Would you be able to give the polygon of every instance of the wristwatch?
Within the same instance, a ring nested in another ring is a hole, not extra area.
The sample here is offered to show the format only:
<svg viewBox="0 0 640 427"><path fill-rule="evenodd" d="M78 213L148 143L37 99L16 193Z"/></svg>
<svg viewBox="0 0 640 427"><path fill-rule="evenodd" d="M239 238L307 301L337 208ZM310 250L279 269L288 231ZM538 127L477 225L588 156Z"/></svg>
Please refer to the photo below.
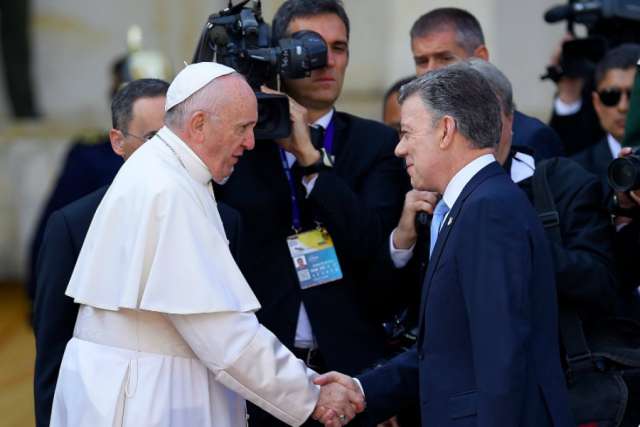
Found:
<svg viewBox="0 0 640 427"><path fill-rule="evenodd" d="M300 166L299 169L304 176L310 175L316 173L318 173L324 170L328 170L332 169L334 165L332 157L323 147L318 150L320 153L320 158L314 163L310 165L306 166Z"/></svg>

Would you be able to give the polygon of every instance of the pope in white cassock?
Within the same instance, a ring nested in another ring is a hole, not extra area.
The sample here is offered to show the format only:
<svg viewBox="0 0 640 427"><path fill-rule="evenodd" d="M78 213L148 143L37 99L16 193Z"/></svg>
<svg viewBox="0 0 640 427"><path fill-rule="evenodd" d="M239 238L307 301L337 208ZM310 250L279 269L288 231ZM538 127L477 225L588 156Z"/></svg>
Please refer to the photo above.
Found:
<svg viewBox="0 0 640 427"><path fill-rule="evenodd" d="M266 329L258 323L254 313L261 307L232 258L212 190L211 181L223 183L244 151L254 147L253 130L258 115L255 96L244 79L230 68L214 63L200 63L187 66L175 79L167 92L165 125L156 136L136 151L123 165L96 212L65 294L81 304L73 337L66 348L55 393L51 421L51 426L200 426L233 427L246 425L246 398L290 425L301 425L323 402L346 422L362 402L350 391L334 389L333 402L344 402L346 395L358 404L332 407L313 381L315 374L296 358Z"/></svg>

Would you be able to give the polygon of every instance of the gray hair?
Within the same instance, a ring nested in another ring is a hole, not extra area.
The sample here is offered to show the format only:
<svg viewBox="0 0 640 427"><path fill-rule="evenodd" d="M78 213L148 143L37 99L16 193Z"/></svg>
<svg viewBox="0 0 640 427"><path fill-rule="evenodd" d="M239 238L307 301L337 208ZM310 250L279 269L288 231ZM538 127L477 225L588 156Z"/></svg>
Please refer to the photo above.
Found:
<svg viewBox="0 0 640 427"><path fill-rule="evenodd" d="M463 9L451 7L435 9L426 13L416 20L410 31L410 35L411 39L423 37L429 34L449 29L453 29L456 33L456 38L459 45L470 55L480 46L485 44L484 36L480 25L477 19L470 13Z"/></svg>
<svg viewBox="0 0 640 427"><path fill-rule="evenodd" d="M487 80L478 72L465 63L457 63L422 75L401 88L399 100L401 104L410 96L417 94L433 117L432 126L445 116L450 116L455 120L458 131L477 149L494 148L498 145L500 138L502 125L500 113L500 105L498 100Z"/></svg>
<svg viewBox="0 0 640 427"><path fill-rule="evenodd" d="M515 109L512 86L507 77L494 65L486 61L479 58L472 58L466 61L469 66L480 73L488 82L501 104L502 110L508 117L512 116Z"/></svg>
<svg viewBox="0 0 640 427"><path fill-rule="evenodd" d="M204 86L180 103L174 106L166 112L164 121L166 125L173 129L183 129L186 121L197 111L206 111L215 114L222 97L220 93L222 91L216 89L220 79L229 76L243 76L238 73L232 73L213 80Z"/></svg>

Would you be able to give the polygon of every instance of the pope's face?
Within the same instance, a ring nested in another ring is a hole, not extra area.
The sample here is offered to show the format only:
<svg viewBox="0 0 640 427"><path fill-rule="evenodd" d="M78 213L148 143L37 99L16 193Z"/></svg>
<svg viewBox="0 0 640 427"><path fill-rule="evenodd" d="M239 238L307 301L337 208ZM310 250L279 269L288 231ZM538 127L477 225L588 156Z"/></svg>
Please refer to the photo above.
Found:
<svg viewBox="0 0 640 427"><path fill-rule="evenodd" d="M347 30L341 19L336 14L322 14L309 17L296 18L290 22L288 29L289 34L303 30L311 30L320 34L327 44L327 65L321 69L313 70L310 77L302 79L291 79L285 81L286 92L301 105L309 109L322 110L333 106L340 94L344 79L349 56Z"/></svg>
<svg viewBox="0 0 640 427"><path fill-rule="evenodd" d="M203 148L203 161L207 166L215 181L222 184L231 174L235 165L239 161L245 150L252 150L255 145L253 130L257 122L257 101L254 93L244 79L235 77L224 83L230 85L224 89L230 94L228 100L215 116L208 114L206 119L205 140Z"/></svg>

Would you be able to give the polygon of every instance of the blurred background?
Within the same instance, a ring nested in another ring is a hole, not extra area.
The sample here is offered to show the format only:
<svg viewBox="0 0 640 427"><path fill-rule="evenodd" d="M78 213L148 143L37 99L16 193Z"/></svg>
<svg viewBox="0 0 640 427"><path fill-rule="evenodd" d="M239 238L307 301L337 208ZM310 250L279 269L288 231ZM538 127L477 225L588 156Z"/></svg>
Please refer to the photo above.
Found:
<svg viewBox="0 0 640 427"><path fill-rule="evenodd" d="M168 58L173 74L191 59L202 27L209 15L225 7L228 2L219 0L138 0L134 2L122 0L0 0L3 78L0 84L0 305L0 426L33 426L32 380L34 351L27 304L22 291L28 259L28 249L39 215L58 176L71 142L81 136L88 141L110 127L109 103L114 62L127 52L127 31L134 24L142 29L142 47L160 52ZM418 16L436 7L453 6L467 9L478 18L484 30L492 62L505 72L513 84L518 109L546 122L549 117L555 85L549 81L542 82L539 78L564 32L563 24L549 25L542 20L544 11L558 2L553 0L469 0L465 1L371 0L344 0L351 22L350 62L339 108L358 115L380 120L383 94L394 81L415 73L409 45L409 29ZM11 103L11 91L30 82L33 102L28 106ZM281 0L264 0L263 8L265 18L269 23ZM31 73L10 67L29 58ZM11 87L7 82L6 73L14 73Z"/></svg>

